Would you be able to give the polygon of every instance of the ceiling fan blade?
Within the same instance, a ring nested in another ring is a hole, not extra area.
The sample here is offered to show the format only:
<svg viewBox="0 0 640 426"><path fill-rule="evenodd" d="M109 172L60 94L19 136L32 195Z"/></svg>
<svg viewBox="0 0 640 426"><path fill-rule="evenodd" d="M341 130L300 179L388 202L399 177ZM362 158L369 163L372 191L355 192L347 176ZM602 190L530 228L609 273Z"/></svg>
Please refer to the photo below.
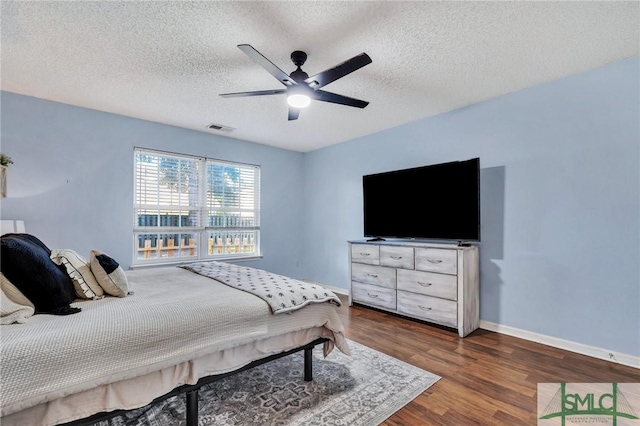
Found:
<svg viewBox="0 0 640 426"><path fill-rule="evenodd" d="M333 103L349 106L361 108L365 108L369 103L369 102L333 93L322 90L317 90L314 94L314 98L315 100Z"/></svg>
<svg viewBox="0 0 640 426"><path fill-rule="evenodd" d="M296 120L298 119L300 112L300 108L289 107L288 119L289 121Z"/></svg>
<svg viewBox="0 0 640 426"><path fill-rule="evenodd" d="M225 97L239 97L258 96L284 94L286 93L286 89L277 89L275 90L269 90L259 91L245 92L229 93L221 94L218 96Z"/></svg>
<svg viewBox="0 0 640 426"><path fill-rule="evenodd" d="M292 79L283 71L280 69L249 44L241 44L237 46L237 47L253 60L261 66L282 83L286 86L296 85L297 83Z"/></svg>
<svg viewBox="0 0 640 426"><path fill-rule="evenodd" d="M370 57L366 53L362 53L331 68L305 79L305 82L311 86L314 90L322 87L363 67L371 63L372 61Z"/></svg>

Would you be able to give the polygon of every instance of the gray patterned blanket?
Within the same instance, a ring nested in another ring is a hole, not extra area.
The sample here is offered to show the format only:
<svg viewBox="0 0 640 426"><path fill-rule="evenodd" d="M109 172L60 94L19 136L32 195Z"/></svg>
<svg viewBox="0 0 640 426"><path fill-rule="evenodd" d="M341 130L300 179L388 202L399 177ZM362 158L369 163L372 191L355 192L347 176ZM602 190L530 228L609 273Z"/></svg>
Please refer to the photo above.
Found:
<svg viewBox="0 0 640 426"><path fill-rule="evenodd" d="M331 291L317 284L309 283L250 267L244 267L229 263L216 261L205 261L177 266L184 269L216 280L234 288L248 292L261 298L268 303L274 314L291 312L301 308L311 303L331 302L338 306L342 305L340 299Z"/></svg>

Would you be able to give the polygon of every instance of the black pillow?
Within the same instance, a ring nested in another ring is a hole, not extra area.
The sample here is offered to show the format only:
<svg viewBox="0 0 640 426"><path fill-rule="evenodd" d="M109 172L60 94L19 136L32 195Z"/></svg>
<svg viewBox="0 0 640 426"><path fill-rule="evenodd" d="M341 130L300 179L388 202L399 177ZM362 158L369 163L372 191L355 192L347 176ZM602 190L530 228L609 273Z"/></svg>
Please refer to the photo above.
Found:
<svg viewBox="0 0 640 426"><path fill-rule="evenodd" d="M63 265L57 265L50 258L51 250L35 236L28 234L6 234L0 237L0 269L7 279L21 291L34 305L36 314L43 314L66 315L80 312L81 308L72 308L69 304L75 300L75 288Z"/></svg>

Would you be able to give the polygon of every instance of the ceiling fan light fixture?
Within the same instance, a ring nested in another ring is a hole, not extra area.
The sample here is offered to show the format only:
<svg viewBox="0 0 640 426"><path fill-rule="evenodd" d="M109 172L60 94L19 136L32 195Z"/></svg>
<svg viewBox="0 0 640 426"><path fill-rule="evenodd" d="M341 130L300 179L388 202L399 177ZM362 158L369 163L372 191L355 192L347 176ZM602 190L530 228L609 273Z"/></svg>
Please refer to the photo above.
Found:
<svg viewBox="0 0 640 426"><path fill-rule="evenodd" d="M311 100L307 95L301 94L292 94L287 97L287 101L289 105L290 106L296 108L304 108L310 105Z"/></svg>

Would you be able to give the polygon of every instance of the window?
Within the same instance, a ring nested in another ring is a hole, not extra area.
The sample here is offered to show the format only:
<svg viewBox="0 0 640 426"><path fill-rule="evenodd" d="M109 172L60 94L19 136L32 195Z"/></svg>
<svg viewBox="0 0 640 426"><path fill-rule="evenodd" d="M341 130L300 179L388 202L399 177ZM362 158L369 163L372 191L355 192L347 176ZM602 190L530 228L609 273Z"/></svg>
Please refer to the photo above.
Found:
<svg viewBox="0 0 640 426"><path fill-rule="evenodd" d="M134 265L206 259L254 257L259 255L260 212L259 208L260 166L226 162L217 160L136 148L134 152L135 174L134 178L135 192L134 223L133 227L134 241Z"/></svg>

